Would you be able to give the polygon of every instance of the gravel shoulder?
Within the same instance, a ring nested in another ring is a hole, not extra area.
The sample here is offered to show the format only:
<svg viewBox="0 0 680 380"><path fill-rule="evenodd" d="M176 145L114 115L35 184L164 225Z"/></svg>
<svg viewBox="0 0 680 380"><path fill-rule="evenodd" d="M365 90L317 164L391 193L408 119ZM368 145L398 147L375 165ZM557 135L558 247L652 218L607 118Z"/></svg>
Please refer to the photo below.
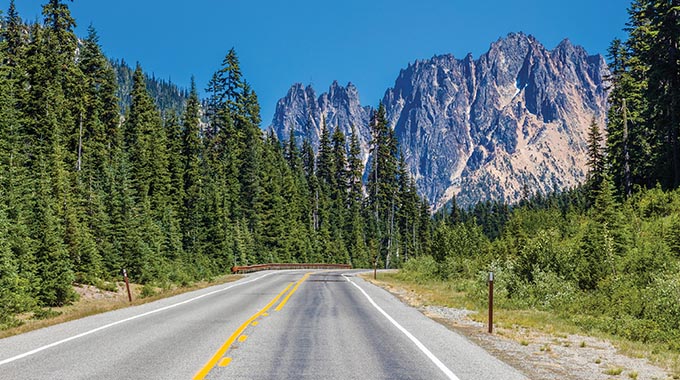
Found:
<svg viewBox="0 0 680 380"><path fill-rule="evenodd" d="M533 380L560 380L564 379L585 380L637 379L654 380L678 379L666 370L652 364L646 359L629 357L620 353L610 342L597 338L573 334L550 334L517 326L510 328L495 328L493 335L488 334L486 325L472 319L473 311L428 305L424 305L415 292L380 281L374 281L371 276L365 276L366 280L384 288L396 296L403 302L418 309L425 315L447 327L463 335L492 354L520 371Z"/></svg>

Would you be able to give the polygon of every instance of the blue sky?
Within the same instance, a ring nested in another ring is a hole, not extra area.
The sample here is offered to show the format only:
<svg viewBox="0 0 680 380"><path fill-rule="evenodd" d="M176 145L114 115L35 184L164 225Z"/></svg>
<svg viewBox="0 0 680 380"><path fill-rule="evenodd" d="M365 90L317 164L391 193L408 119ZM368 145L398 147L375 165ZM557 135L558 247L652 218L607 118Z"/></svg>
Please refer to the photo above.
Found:
<svg viewBox="0 0 680 380"><path fill-rule="evenodd" d="M77 0L68 3L78 24L77 33L83 37L90 22L97 30L107 56L124 59L133 65L138 60L146 71L186 87L194 74L199 88L203 89L229 49L233 46L239 55L244 75L258 94L262 106L263 126L269 125L278 99L284 96L292 83L312 84L318 93L325 92L334 79L344 85L350 81L357 86L363 104L376 106L387 88L392 86L400 70L415 60L450 53L462 59L469 51L476 57L488 50L490 43L511 32L521 31L533 35L551 50L565 37L592 53L604 54L611 40L616 37L623 38L629 0L573 0L567 1L521 0L516 1L400 0L349 0L331 1L309 0L268 1L260 0L115 0ZM41 6L47 0L15 0L20 15L27 20L41 19ZM10 0L0 0L0 7L6 11Z"/></svg>

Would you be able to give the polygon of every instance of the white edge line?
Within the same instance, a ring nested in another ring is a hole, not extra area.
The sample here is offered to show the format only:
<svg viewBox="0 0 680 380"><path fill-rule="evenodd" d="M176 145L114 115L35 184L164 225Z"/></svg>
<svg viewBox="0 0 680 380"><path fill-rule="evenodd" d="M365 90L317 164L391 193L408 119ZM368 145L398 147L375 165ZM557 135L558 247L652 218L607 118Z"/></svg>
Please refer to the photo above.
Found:
<svg viewBox="0 0 680 380"><path fill-rule="evenodd" d="M396 327L412 341L435 365L451 380L461 380L428 349L414 336L397 322L379 306L377 304L365 291L354 282L349 279L344 273L342 276L362 293L375 308L382 314Z"/></svg>
<svg viewBox="0 0 680 380"><path fill-rule="evenodd" d="M272 272L253 279L241 282L237 282L229 286L180 302L134 316L105 325L53 343L49 344L10 358L0 361L0 366L4 365L17 360L33 355L37 353L62 344L100 331L124 323L153 314L186 304L205 297L231 289L235 287L256 281L274 273Z"/></svg>

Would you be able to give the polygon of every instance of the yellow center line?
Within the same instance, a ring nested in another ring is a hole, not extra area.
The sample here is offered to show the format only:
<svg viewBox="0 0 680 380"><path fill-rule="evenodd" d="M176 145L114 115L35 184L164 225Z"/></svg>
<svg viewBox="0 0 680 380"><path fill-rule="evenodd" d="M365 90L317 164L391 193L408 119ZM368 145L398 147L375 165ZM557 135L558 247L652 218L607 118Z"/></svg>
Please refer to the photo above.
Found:
<svg viewBox="0 0 680 380"><path fill-rule="evenodd" d="M313 273L309 272L311 273L308 273L299 280L295 285L291 291L281 302L275 309L275 311L280 311L285 305L289 299L292 295L297 290L301 283L302 283Z"/></svg>
<svg viewBox="0 0 680 380"><path fill-rule="evenodd" d="M204 366L201 370L199 370L193 378L193 380L204 380L206 375L211 371L234 342L249 325L256 319L262 315L269 309L290 289L293 284L291 283L262 309L255 314L239 327Z"/></svg>

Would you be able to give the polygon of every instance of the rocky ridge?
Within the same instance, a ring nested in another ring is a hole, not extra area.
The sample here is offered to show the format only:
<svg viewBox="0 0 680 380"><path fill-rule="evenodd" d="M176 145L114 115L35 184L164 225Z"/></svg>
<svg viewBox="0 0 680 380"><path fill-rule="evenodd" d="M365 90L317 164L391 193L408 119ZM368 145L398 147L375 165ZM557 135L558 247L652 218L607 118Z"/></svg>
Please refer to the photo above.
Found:
<svg viewBox="0 0 680 380"><path fill-rule="evenodd" d="M584 49L565 40L552 50L548 50L532 36L517 32L492 43L488 52L475 60L469 53L464 59L444 55L414 62L400 72L393 87L387 90L383 99L391 126L395 131L419 190L437 209L455 195L460 204L469 205L481 200L496 199L513 202L521 198L525 187L532 192L546 193L574 186L583 181L586 173L587 131L592 119L603 125L607 107L607 67L602 55L589 55ZM294 84L286 97L280 100L271 126L283 140L293 131L300 142L305 137L317 144L323 117L330 127L339 126L347 134L355 126L360 134L365 158L368 154L370 107L361 106L357 89L351 84L344 88L333 82L328 93L317 96L312 88Z"/></svg>

